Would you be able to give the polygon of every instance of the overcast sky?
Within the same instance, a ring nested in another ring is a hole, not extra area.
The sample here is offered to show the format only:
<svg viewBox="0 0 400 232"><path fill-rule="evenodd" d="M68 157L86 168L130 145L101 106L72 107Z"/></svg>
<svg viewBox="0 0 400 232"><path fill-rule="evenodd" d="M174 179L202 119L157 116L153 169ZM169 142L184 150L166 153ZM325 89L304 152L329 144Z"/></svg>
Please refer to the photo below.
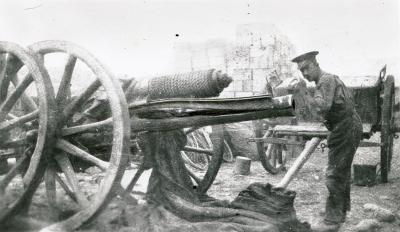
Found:
<svg viewBox="0 0 400 232"><path fill-rule="evenodd" d="M248 23L273 23L291 40L298 52L313 50L320 50L319 61L323 69L341 75L376 74L383 64L388 63L390 72L400 76L400 35L399 6L396 0L306 0L302 1L282 0L225 1L207 0L164 0L148 1L54 0L9 1L1 0L0 7L0 40L12 41L25 46L40 40L57 39L67 40L85 47L110 68L112 72L118 75L140 76L173 71L173 43L179 41L204 41L208 39L223 38L234 41L236 25Z"/></svg>

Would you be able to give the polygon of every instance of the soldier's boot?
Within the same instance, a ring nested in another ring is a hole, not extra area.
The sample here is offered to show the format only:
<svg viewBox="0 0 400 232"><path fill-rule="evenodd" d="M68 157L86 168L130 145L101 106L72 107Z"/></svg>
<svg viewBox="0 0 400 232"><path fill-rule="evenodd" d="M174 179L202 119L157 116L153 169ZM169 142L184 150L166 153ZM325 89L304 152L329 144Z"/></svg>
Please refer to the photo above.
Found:
<svg viewBox="0 0 400 232"><path fill-rule="evenodd" d="M346 215L349 210L345 211L343 211L343 213L341 221L343 224L346 220ZM326 214L326 213L325 211L321 211L317 214L322 218L325 218Z"/></svg>
<svg viewBox="0 0 400 232"><path fill-rule="evenodd" d="M313 232L335 232L339 231L341 224L335 223L331 223L324 221L326 220L321 220L316 223L311 225L311 228Z"/></svg>

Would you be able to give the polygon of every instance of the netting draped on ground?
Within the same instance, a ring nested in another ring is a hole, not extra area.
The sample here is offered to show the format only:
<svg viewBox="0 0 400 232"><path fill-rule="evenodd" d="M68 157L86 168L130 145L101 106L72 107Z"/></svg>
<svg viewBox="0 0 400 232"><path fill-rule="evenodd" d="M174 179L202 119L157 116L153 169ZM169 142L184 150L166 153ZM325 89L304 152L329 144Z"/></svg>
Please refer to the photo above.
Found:
<svg viewBox="0 0 400 232"><path fill-rule="evenodd" d="M250 231L310 231L308 224L300 223L297 219L293 204L295 192L285 192L284 196L273 199L265 196L271 195L271 191L276 191L270 184L253 183L246 189L232 202L221 201L205 196L199 196L189 176L179 151L186 145L186 136L182 131L156 132L141 134L140 145L148 160L152 162L153 171L149 181L147 196L148 204L138 207L129 219L135 226L135 231Z"/></svg>

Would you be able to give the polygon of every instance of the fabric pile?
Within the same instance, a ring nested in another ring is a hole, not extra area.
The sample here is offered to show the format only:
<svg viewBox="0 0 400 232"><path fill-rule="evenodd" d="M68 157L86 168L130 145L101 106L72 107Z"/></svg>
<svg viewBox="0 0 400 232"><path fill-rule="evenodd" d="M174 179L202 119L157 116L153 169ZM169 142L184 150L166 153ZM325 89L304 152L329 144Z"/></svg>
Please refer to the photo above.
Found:
<svg viewBox="0 0 400 232"><path fill-rule="evenodd" d="M275 232L282 231L296 231L301 232L312 231L307 223L302 223L297 220L293 204L295 197L295 192L276 189L269 184L253 183L247 189L243 190L233 202L220 201L205 195L200 195L189 176L188 172L180 155L180 151L186 143L186 137L182 131L177 131L144 133L140 135L139 143L145 155L144 160L146 166L153 169L149 182L147 194L147 204L137 207L127 219L134 225L135 231L245 231L249 232L268 231Z"/></svg>

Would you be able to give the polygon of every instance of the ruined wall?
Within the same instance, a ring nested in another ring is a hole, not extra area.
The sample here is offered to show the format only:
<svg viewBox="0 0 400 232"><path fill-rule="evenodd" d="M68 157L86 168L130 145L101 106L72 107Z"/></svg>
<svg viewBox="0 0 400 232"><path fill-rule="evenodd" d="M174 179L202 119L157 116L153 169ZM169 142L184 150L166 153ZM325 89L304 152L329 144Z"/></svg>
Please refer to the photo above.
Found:
<svg viewBox="0 0 400 232"><path fill-rule="evenodd" d="M194 43L179 43L175 44L175 68L177 72L201 70L212 68L216 68L224 71L233 77L233 83L222 92L221 97L239 97L257 95L265 93L265 89L267 78L273 77L281 79L285 79L292 76L295 67L290 61L294 51L293 45L275 26L267 24L258 23L252 24L239 25L236 29L236 37L234 41L220 40L212 40Z"/></svg>

